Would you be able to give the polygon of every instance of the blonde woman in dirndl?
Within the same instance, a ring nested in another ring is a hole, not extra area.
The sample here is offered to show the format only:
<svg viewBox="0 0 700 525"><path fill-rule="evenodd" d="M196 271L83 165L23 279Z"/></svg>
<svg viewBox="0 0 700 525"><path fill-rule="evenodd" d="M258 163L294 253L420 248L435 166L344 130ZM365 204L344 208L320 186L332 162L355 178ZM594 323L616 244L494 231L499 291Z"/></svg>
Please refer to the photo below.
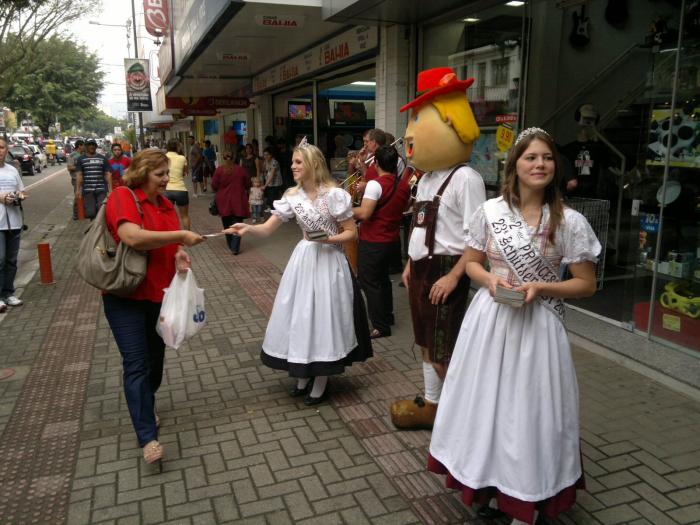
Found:
<svg viewBox="0 0 700 525"><path fill-rule="evenodd" d="M292 171L296 186L288 189L280 199L275 201L271 216L264 224L254 225L239 223L223 231L230 234L268 236L290 219L295 219L305 236L294 249L280 282L262 348L261 359L267 367L288 372L297 382L291 392L292 397L303 396L305 405L314 405L324 401L329 376L343 373L346 366L368 359L372 354L367 316L361 292L344 253L342 244L357 238L350 195L333 183L321 151L304 140L293 150Z"/></svg>

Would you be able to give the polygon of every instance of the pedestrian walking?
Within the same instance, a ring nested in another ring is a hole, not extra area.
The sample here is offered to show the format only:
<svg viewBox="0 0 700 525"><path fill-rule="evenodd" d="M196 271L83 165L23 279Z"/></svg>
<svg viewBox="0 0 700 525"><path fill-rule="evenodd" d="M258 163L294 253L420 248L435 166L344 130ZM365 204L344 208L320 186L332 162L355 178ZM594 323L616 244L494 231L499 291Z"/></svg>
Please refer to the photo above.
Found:
<svg viewBox="0 0 700 525"><path fill-rule="evenodd" d="M15 307L23 305L23 301L15 296L14 282L17 271L17 261L20 245L21 234L23 230L23 218L21 208L21 203L26 197L25 188L18 170L13 166L5 162L8 152L8 142L5 136L0 136L0 313L5 312L8 306Z"/></svg>
<svg viewBox="0 0 700 525"><path fill-rule="evenodd" d="M76 197L83 197L85 212L85 216L90 219L96 218L97 212L107 196L112 191L112 169L108 161L103 155L96 153L97 145L96 140L90 139L85 142L86 153L78 158L76 162Z"/></svg>
<svg viewBox="0 0 700 525"><path fill-rule="evenodd" d="M202 151L204 165L203 178L204 190L206 191L209 186L209 180L213 175L217 166L217 153L210 140L205 140L205 147Z"/></svg>
<svg viewBox="0 0 700 525"><path fill-rule="evenodd" d="M74 194L77 195L76 187L77 171L77 162L80 157L85 154L85 145L82 139L76 140L74 149L68 156L66 160L66 166L70 176ZM74 197L72 219L77 220L79 219L78 210L78 201L77 197Z"/></svg>
<svg viewBox="0 0 700 525"><path fill-rule="evenodd" d="M263 363L270 368L287 371L298 382L291 392L292 396L305 396L305 405L316 405L325 399L328 376L343 373L345 367L371 357L372 350L364 304L361 293L343 251L342 243L354 240L357 236L349 193L335 186L321 151L304 140L293 150L292 171L296 185L275 202L271 217L262 225L235 224L224 232L244 236L248 234L266 237L278 229L282 223L295 218L305 236L295 247L280 282L262 348L261 357Z"/></svg>
<svg viewBox="0 0 700 525"><path fill-rule="evenodd" d="M192 246L205 240L200 235L180 228L180 222L172 204L164 195L169 178L169 159L161 150L145 149L135 155L124 181L126 187L117 188L107 201L106 218L109 230L117 242L123 242L132 248L148 252L148 265L145 279L133 293L125 297L108 294L103 295L104 312L122 357L124 391L132 423L146 463L155 463L163 457L163 448L158 439L159 418L155 408L155 395L162 382L165 344L156 329L165 288L169 285L176 271L184 271L190 267L191 261L183 246ZM143 216L139 211L135 198L139 203Z"/></svg>
<svg viewBox="0 0 700 525"><path fill-rule="evenodd" d="M189 213L189 194L184 180L188 167L186 157L180 153L180 144L178 140L174 139L170 139L167 144L167 151L166 155L168 159L170 168L169 179L166 189L166 197L176 205L182 224L182 228L187 230L191 229L191 225Z"/></svg>
<svg viewBox="0 0 700 525"><path fill-rule="evenodd" d="M215 198L218 210L224 228L228 228L234 224L242 221L249 216L249 210L248 191L252 185L247 172L243 167L234 163L233 152L226 151L224 155L224 163L216 169L212 182L212 190L216 192ZM241 237L234 234L226 234L228 247L234 255L239 255L241 247Z"/></svg>
<svg viewBox="0 0 700 525"><path fill-rule="evenodd" d="M283 182L279 164L277 160L274 157L274 151L270 148L265 148L263 155L264 162L263 160L265 179L264 186L264 190L268 207L272 209L274 201L278 200L282 194L283 186Z"/></svg>
<svg viewBox="0 0 700 525"><path fill-rule="evenodd" d="M123 178L126 171L131 164L131 158L124 155L120 144L116 143L111 146L112 157L109 159L109 163L112 169L112 189L123 185Z"/></svg>
<svg viewBox="0 0 700 525"><path fill-rule="evenodd" d="M576 489L584 487L579 444L579 406L577 380L563 318L565 310L563 299L592 296L596 289L595 265L601 246L583 215L565 206L559 190L561 173L554 140L540 128L529 128L520 133L508 158L501 197L486 202L472 215L466 239L466 273L480 286L464 318L444 383L430 445L429 470L448 475L448 486L461 490L464 503L485 502L494 495L501 510L514 518L513 523L534 523L538 512L550 518L571 508L576 501ZM559 279L560 264L567 264L572 277L564 282ZM512 298L514 291L522 294L520 302Z"/></svg>
<svg viewBox="0 0 700 525"><path fill-rule="evenodd" d="M195 141L193 136L189 136L193 142L189 152L189 157L188 162L190 167L193 186L193 197L197 198L200 193L206 192L206 188L203 184L204 180L204 159L200 145Z"/></svg>
<svg viewBox="0 0 700 525"><path fill-rule="evenodd" d="M252 219L255 224L261 221L263 217L264 197L264 193L261 179L255 176L252 181L252 186L249 192L249 202Z"/></svg>

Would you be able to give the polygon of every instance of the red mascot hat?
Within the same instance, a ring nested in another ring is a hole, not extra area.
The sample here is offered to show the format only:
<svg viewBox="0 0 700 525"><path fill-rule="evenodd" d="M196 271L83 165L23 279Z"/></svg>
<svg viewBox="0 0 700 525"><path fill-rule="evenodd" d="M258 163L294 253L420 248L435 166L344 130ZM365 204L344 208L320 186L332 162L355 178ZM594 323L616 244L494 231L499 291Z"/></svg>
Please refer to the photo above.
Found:
<svg viewBox="0 0 700 525"><path fill-rule="evenodd" d="M403 112L413 107L417 107L426 103L438 96L458 90L465 91L473 84L475 78L469 78L463 81L459 81L453 68L445 67L439 67L420 72L417 81L417 89L420 94L416 99L401 108L399 112Z"/></svg>

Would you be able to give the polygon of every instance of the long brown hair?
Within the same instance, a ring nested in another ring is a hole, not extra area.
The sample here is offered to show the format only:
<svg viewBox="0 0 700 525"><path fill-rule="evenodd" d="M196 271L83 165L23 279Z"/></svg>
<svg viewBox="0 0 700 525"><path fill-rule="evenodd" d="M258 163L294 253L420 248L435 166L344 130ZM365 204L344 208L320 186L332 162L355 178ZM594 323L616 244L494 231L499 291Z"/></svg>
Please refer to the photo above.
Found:
<svg viewBox="0 0 700 525"><path fill-rule="evenodd" d="M505 176L501 192L504 199L512 210L514 206L520 208L520 195L516 163L534 140L540 140L548 146L555 162L555 170L553 178L545 189L544 198L544 204L549 204L550 214L548 239L553 245L557 229L563 221L564 215L564 205L560 187L562 176L560 168L561 162L556 146L550 135L542 130L527 130L531 131L519 140L510 152L505 168Z"/></svg>

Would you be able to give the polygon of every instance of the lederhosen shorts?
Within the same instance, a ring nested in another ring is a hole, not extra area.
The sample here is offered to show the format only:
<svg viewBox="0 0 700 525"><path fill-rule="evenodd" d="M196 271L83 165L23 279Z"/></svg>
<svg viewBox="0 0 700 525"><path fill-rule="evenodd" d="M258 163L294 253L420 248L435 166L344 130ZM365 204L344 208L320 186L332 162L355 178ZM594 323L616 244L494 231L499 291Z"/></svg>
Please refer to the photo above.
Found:
<svg viewBox="0 0 700 525"><path fill-rule="evenodd" d="M428 349L429 358L433 363L449 364L450 359L467 309L470 280L465 274L461 277L456 287L448 297L445 304L433 305L429 298L431 288L436 281L449 273L462 255L434 255L435 229L439 204L442 194L449 183L453 175L461 166L457 166L447 178L432 201L418 201L414 208L413 227L426 227L426 245L429 251L429 256L418 260L410 260L411 276L409 290L409 298L415 343L420 346Z"/></svg>

